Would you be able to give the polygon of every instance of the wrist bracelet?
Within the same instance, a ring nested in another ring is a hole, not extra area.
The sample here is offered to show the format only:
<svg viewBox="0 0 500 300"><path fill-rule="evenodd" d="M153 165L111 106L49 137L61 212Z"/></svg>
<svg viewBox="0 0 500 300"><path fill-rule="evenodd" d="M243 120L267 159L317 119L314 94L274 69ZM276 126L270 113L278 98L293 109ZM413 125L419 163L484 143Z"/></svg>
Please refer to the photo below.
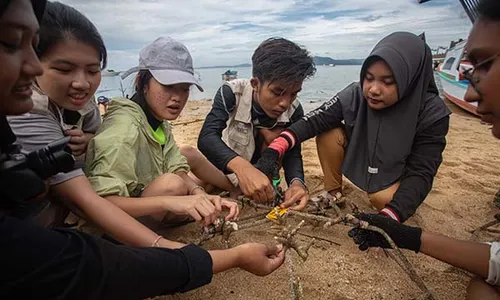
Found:
<svg viewBox="0 0 500 300"><path fill-rule="evenodd" d="M295 181L299 181L303 186L308 194L309 194L309 190L307 186L303 180L297 177L295 178L293 178L290 183L290 185Z"/></svg>
<svg viewBox="0 0 500 300"><path fill-rule="evenodd" d="M189 193L191 195L193 195L194 190L199 189L203 191L204 193L205 191L205 190L202 186L198 185L197 185L193 187L192 187Z"/></svg>
<svg viewBox="0 0 500 300"><path fill-rule="evenodd" d="M152 245L151 247L159 247L159 241L164 238L160 235L155 239L155 240Z"/></svg>
<svg viewBox="0 0 500 300"><path fill-rule="evenodd" d="M400 221L399 217L396 212L392 209L388 207L386 207L380 211L380 214L382 214L400 223Z"/></svg>

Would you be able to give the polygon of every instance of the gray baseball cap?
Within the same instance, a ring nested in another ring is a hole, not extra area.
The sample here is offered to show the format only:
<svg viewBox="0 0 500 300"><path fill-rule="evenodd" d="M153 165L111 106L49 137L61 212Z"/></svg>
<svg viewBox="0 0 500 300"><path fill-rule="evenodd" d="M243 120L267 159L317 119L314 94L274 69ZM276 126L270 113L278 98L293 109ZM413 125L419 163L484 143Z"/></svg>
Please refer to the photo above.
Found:
<svg viewBox="0 0 500 300"><path fill-rule="evenodd" d="M194 75L193 62L192 58L187 48L179 42L169 37L160 37L140 51L139 60L139 66L132 68L121 75L122 79L124 79L133 73L142 70L149 70L156 80L163 85L171 85L181 83L190 83L196 85L203 93L203 89Z"/></svg>

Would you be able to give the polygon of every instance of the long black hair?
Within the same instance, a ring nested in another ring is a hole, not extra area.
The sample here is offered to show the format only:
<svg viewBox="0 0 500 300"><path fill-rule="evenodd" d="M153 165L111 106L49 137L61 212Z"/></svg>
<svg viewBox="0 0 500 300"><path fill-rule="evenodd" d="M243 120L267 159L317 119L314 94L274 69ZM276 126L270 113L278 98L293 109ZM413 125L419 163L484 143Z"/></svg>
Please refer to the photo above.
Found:
<svg viewBox="0 0 500 300"><path fill-rule="evenodd" d="M34 12L39 23L42 19L44 11L47 1L45 0L31 0ZM9 5L12 1L10 0L1 0L0 3L0 18L6 10Z"/></svg>
<svg viewBox="0 0 500 300"><path fill-rule="evenodd" d="M148 70L140 70L138 74L137 75L135 85L135 93L131 98L130 100L138 104L143 110L146 114L150 111L149 105L147 103L144 93L145 88L153 77L152 73Z"/></svg>
<svg viewBox="0 0 500 300"><path fill-rule="evenodd" d="M97 29L91 21L78 11L72 7L58 2L48 2L46 6L45 13L40 28L40 41L38 47L38 56L41 57L52 47L63 40L70 39L74 39L94 47L98 52L100 56L100 60L102 69L106 68L107 62L107 51L103 40ZM32 1L37 3L37 0Z"/></svg>

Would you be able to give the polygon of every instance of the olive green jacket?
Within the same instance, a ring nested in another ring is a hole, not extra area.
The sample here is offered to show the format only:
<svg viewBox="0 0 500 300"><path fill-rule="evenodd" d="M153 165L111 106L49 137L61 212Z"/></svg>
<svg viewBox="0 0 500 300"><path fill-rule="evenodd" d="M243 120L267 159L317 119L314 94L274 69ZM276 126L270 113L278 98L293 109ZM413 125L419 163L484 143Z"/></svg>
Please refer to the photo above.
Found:
<svg viewBox="0 0 500 300"><path fill-rule="evenodd" d="M127 196L136 196L157 177L165 173L176 173L182 171L190 171L186 158L182 156L171 131L171 125L165 120L162 125L167 139L163 148L154 138L146 116L141 107L129 99L121 98L114 98L111 102L104 117L103 122L95 137L89 144L86 157L86 167L85 171L95 191L102 196L114 195Z"/></svg>

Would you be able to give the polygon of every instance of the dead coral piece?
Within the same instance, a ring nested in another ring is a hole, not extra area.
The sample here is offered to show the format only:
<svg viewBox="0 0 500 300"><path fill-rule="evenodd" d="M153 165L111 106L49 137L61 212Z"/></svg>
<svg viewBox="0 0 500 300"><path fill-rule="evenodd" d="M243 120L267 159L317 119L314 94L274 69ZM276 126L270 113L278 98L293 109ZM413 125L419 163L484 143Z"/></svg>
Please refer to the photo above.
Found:
<svg viewBox="0 0 500 300"><path fill-rule="evenodd" d="M296 250L295 251L303 261L306 261L308 256L308 252L310 248L313 244L315 240L313 237L307 245L302 244L298 242L295 236L299 230L305 223L304 219L298 224L294 227L290 226L286 226L280 231L276 234L275 239L281 244L288 248Z"/></svg>
<svg viewBox="0 0 500 300"><path fill-rule="evenodd" d="M396 245L390 236L383 230L357 218L350 214L342 215L336 209L337 217L332 218L322 215L318 215L302 212L292 210L288 210L286 214L281 217L276 210L276 223L281 226L273 226L272 229L281 229L274 238L288 248L294 249L304 262L308 256L308 251L315 241L315 237L305 246L296 241L295 237L300 229L305 224L305 219L323 223L325 228L333 225L342 223L346 225L354 226L358 226L364 229L380 233L387 241L394 251L394 256L396 261L403 269L417 286L424 292L423 299L436 299L433 293L427 287L406 257ZM293 263L287 255L287 264L289 267L292 299L303 299L302 292L302 287L299 279L295 278L293 271ZM237 199L243 206L247 205L259 209L270 209L270 207L261 204L257 204L248 197L241 196ZM296 227L286 226L286 218L290 215L299 217L303 219ZM253 221L244 227L240 225L240 229L248 228L263 224L269 220L265 219L263 220ZM483 230L496 224L500 224L500 214L498 214L495 221L491 222L480 227ZM359 213L359 209L353 202L345 201L353 213ZM315 212L324 212L324 210L316 207Z"/></svg>
<svg viewBox="0 0 500 300"><path fill-rule="evenodd" d="M202 236L198 239L192 243L196 245L201 245L202 243L211 239L218 235L222 235L224 243L228 246L229 242L229 238L232 232L239 230L239 226L236 222L228 221L222 218L218 218L213 224L203 227L202 232Z"/></svg>

